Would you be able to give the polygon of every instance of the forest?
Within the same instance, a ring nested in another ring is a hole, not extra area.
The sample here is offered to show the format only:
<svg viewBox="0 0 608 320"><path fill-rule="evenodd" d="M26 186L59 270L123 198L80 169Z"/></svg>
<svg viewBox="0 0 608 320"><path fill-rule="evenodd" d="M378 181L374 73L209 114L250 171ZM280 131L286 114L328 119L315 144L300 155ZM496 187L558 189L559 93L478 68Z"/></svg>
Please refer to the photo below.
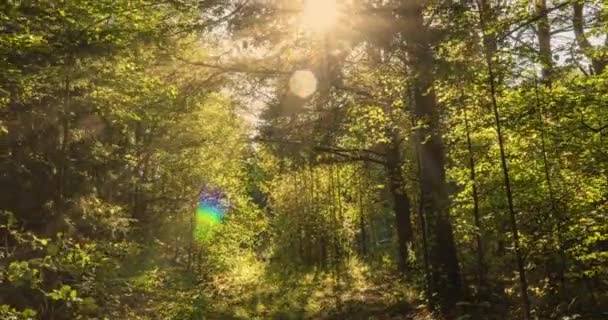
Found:
<svg viewBox="0 0 608 320"><path fill-rule="evenodd" d="M608 319L608 3L604 0L1 0L0 5L0 320L126 319L161 320L246 319L407 319L411 320Z"/></svg>

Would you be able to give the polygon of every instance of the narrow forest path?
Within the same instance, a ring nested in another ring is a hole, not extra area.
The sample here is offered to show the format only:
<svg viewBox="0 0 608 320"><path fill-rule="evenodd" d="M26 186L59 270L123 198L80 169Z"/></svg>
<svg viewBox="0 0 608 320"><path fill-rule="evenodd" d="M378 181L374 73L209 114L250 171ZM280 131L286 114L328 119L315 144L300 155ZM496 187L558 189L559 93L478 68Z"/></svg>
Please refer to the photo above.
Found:
<svg viewBox="0 0 608 320"><path fill-rule="evenodd" d="M391 319L426 320L434 319L419 298L418 292L406 286L390 272L380 272L376 269L371 273L369 267L361 263L352 262L344 266L339 282L335 272L322 272L314 270L300 271L287 271L280 268L267 269L250 287L241 288L242 295L226 298L224 308L218 309L217 318L226 319L339 319L374 319L378 320Z"/></svg>

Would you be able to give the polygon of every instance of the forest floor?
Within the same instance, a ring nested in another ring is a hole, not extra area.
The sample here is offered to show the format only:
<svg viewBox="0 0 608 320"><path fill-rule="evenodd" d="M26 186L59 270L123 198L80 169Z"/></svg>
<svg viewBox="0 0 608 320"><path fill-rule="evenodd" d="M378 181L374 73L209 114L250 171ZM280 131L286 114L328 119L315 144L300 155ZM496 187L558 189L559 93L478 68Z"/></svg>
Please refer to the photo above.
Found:
<svg viewBox="0 0 608 320"><path fill-rule="evenodd" d="M353 258L338 268L333 267L292 269L279 261L261 261L252 255L237 255L232 258L223 272L206 272L210 276L203 279L185 275L183 267L171 267L162 263L155 251L150 251L133 258L133 263L128 290L119 294L123 301L117 301L116 309L123 308L123 314L115 318L148 320L155 319L176 319L260 320L265 319L288 320L340 320L344 319L363 320L440 320L428 310L421 292L405 284L396 271L396 266L382 258L365 262ZM519 319L520 310L515 309L509 310L506 297L498 297L491 301L478 304L480 313L476 318L491 320ZM593 309L572 317L541 316L540 319L606 319L605 315L593 315ZM475 313L475 304L461 305ZM189 310L185 314L174 310Z"/></svg>
<svg viewBox="0 0 608 320"><path fill-rule="evenodd" d="M160 273L158 257L149 252L138 257L134 261L146 261L146 267L139 263L139 267L145 267L145 271L139 271L131 276L132 290L120 295L128 300L121 303L125 309L123 318L136 319L165 319L163 302L170 301L182 301L187 304L178 307L191 310L196 316L187 319L207 319L238 320L253 319L301 320L312 319L337 320L341 319L368 320L435 320L422 300L420 292L406 285L396 274L396 267L385 262L363 263L355 258L338 268L313 268L294 270L277 261L273 263L265 263L246 255L234 257L228 272L215 274L204 280L183 277L183 270L179 268L167 273ZM166 264L162 270L172 270ZM177 296L167 295L177 292Z"/></svg>
<svg viewBox="0 0 608 320"><path fill-rule="evenodd" d="M385 320L392 319L429 320L434 319L419 298L419 293L407 287L388 272L379 274L378 269L371 273L368 267L354 261L333 272L319 272L315 270L302 271L266 270L264 275L260 275L259 280L249 292L228 303L221 318L246 319L367 319Z"/></svg>

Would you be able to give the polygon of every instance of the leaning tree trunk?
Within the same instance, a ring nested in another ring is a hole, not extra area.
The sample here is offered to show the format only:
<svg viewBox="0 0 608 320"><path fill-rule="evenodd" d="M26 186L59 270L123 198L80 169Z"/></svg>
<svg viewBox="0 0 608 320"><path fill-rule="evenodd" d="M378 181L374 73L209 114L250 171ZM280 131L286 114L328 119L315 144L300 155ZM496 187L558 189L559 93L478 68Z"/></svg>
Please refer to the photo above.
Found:
<svg viewBox="0 0 608 320"><path fill-rule="evenodd" d="M511 231L513 238L513 244L517 263L524 314L524 319L531 319L530 304L528 293L528 284L526 276L524 257L520 247L520 239L513 199L510 175L505 149L504 137L502 131L502 123L497 101L495 68L494 67L495 62L496 42L494 37L488 31L489 29L486 22L491 10L490 6L486 1L482 0L480 4L479 18L481 29L484 34L483 43L485 51L486 65L488 73L488 83L490 91L490 98L494 115L495 124L500 153L500 157L508 205Z"/></svg>

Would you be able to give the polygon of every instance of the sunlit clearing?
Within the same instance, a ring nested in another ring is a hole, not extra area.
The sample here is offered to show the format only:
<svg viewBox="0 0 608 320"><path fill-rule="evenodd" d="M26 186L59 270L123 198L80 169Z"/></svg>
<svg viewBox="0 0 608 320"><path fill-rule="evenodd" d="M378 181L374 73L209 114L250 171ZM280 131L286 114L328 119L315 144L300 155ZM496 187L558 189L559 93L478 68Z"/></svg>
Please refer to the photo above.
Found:
<svg viewBox="0 0 608 320"><path fill-rule="evenodd" d="M317 85L317 80L315 76L311 71L303 70L299 70L294 73L291 77L289 81L289 90L295 95L302 98L305 98L311 95L316 91Z"/></svg>
<svg viewBox="0 0 608 320"><path fill-rule="evenodd" d="M304 0L304 5L301 18L303 27L314 32L321 32L327 30L336 25L339 14L338 6L335 0Z"/></svg>

